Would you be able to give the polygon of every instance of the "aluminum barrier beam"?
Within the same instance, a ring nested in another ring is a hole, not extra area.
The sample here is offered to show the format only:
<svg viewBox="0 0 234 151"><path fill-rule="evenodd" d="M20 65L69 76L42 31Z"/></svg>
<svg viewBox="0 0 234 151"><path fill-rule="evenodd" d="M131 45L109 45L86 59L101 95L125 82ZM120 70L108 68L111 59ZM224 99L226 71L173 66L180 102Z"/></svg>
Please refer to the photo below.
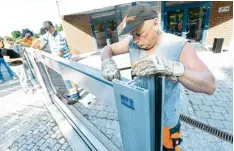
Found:
<svg viewBox="0 0 234 151"><path fill-rule="evenodd" d="M41 62L43 64L51 68L60 74L76 83L78 85L94 95L106 104L117 108L118 117L120 126L123 147L122 145L123 151L162 151L162 111L164 96L164 77L158 77L150 76L142 78L138 78L134 80L130 80L123 78L120 80L113 80L113 82L108 81L103 78L100 70L68 60L58 57L52 55L44 52L38 53L34 49L26 50L33 65L36 65L35 61Z"/></svg>

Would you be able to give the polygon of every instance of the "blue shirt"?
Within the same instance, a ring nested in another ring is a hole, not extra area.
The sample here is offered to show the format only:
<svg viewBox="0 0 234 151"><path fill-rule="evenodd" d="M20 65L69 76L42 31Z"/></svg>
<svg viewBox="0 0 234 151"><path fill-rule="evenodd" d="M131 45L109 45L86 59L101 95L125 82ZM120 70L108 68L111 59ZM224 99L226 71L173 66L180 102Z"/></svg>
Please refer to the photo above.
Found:
<svg viewBox="0 0 234 151"><path fill-rule="evenodd" d="M51 35L48 33L44 34L43 36L43 40L48 41L48 43L50 47L52 54L57 55L59 51L63 51L63 55L61 57L63 58L70 59L71 57L65 37L60 33L56 31L55 32L53 35Z"/></svg>

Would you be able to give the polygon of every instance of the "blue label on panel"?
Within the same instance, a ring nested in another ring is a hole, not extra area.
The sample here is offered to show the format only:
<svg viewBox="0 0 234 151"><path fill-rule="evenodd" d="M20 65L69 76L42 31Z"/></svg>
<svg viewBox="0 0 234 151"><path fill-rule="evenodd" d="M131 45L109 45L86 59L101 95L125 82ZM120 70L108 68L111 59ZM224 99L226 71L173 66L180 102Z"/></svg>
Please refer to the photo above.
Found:
<svg viewBox="0 0 234 151"><path fill-rule="evenodd" d="M130 98L123 95L121 95L121 103L130 108L134 110L135 110L134 103L134 101Z"/></svg>

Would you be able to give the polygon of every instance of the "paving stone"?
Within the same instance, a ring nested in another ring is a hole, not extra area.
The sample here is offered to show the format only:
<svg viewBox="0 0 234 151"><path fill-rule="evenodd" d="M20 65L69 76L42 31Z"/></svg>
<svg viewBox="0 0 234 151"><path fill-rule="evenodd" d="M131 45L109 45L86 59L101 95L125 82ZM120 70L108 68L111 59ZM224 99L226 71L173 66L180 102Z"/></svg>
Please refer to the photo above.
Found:
<svg viewBox="0 0 234 151"><path fill-rule="evenodd" d="M24 138L25 140L26 135L25 137L24 135L20 137L16 140L19 142L21 142Z"/></svg>
<svg viewBox="0 0 234 151"><path fill-rule="evenodd" d="M97 116L97 115L99 111L97 110L90 110L88 113L89 116Z"/></svg>
<svg viewBox="0 0 234 151"><path fill-rule="evenodd" d="M57 151L61 146L61 145L57 143L58 144L54 144L56 145L50 150L53 151Z"/></svg>
<svg viewBox="0 0 234 151"><path fill-rule="evenodd" d="M60 133L59 133L56 138L58 140L62 138L64 136Z"/></svg>
<svg viewBox="0 0 234 151"><path fill-rule="evenodd" d="M200 111L200 109L198 105L194 105L192 106L195 111ZM187 108L187 107L188 106L184 107Z"/></svg>
<svg viewBox="0 0 234 151"><path fill-rule="evenodd" d="M49 145L50 144L46 142L40 146L40 150L44 151Z"/></svg>
<svg viewBox="0 0 234 151"><path fill-rule="evenodd" d="M208 124L207 118L197 117L197 119L195 119L205 124Z"/></svg>
<svg viewBox="0 0 234 151"><path fill-rule="evenodd" d="M195 100L194 98L190 100L191 103L197 105L202 105L203 104L201 100Z"/></svg>
<svg viewBox="0 0 234 151"><path fill-rule="evenodd" d="M105 110L105 111L110 112L114 112L115 108L108 106L107 106Z"/></svg>
<svg viewBox="0 0 234 151"><path fill-rule="evenodd" d="M47 132L49 133L47 134L51 135L55 132L51 130Z"/></svg>
<svg viewBox="0 0 234 151"><path fill-rule="evenodd" d="M33 141L33 143L38 143L41 139L43 137L40 136L36 137Z"/></svg>
<svg viewBox="0 0 234 151"><path fill-rule="evenodd" d="M107 129L107 133L106 131L107 134L113 135L114 132L115 131L111 129Z"/></svg>
<svg viewBox="0 0 234 151"><path fill-rule="evenodd" d="M18 151L19 147L15 146L17 147L15 147L12 149L10 150L13 151Z"/></svg>
<svg viewBox="0 0 234 151"><path fill-rule="evenodd" d="M56 138L57 134L55 133L51 135L51 138Z"/></svg>
<svg viewBox="0 0 234 151"><path fill-rule="evenodd" d="M226 103L228 102L217 101L213 102L217 105L215 106L224 107L228 107L230 106Z"/></svg>
<svg viewBox="0 0 234 151"><path fill-rule="evenodd" d="M62 146L61 148L64 149L66 149L69 145L66 141Z"/></svg>
<svg viewBox="0 0 234 151"><path fill-rule="evenodd" d="M107 119L116 120L118 115L119 114L113 113L108 113L106 117Z"/></svg>
<svg viewBox="0 0 234 151"><path fill-rule="evenodd" d="M28 145L27 148L29 150L31 150L34 146L35 144L32 143Z"/></svg>
<svg viewBox="0 0 234 151"><path fill-rule="evenodd" d="M111 128L114 129L119 129L119 122L114 120L112 122Z"/></svg>
<svg viewBox="0 0 234 151"><path fill-rule="evenodd" d="M216 96L218 101L222 101L227 102L225 101L230 101L227 96Z"/></svg>
<svg viewBox="0 0 234 151"><path fill-rule="evenodd" d="M106 123L105 127L108 128L112 128L112 120L106 120L106 121L105 125Z"/></svg>
<svg viewBox="0 0 234 151"><path fill-rule="evenodd" d="M25 145L27 141L28 140L24 139L22 141L18 143L18 147L20 147L24 145L24 143Z"/></svg>
<svg viewBox="0 0 234 151"><path fill-rule="evenodd" d="M56 131L58 130L58 127L56 126L51 130Z"/></svg>
<svg viewBox="0 0 234 151"><path fill-rule="evenodd" d="M227 111L222 107L212 106L213 110L216 112L223 113L227 113Z"/></svg>
<svg viewBox="0 0 234 151"><path fill-rule="evenodd" d="M107 116L108 112L104 111L99 111L97 115L97 117L104 118Z"/></svg>
<svg viewBox="0 0 234 151"><path fill-rule="evenodd" d="M68 146L65 150L66 151L72 151L71 147Z"/></svg>
<svg viewBox="0 0 234 151"><path fill-rule="evenodd" d="M207 105L199 105L200 110L203 111L213 111L211 107Z"/></svg>
<svg viewBox="0 0 234 151"><path fill-rule="evenodd" d="M209 114L207 112L203 111L195 111L195 113L197 116L198 117L206 118L210 118Z"/></svg>
<svg viewBox="0 0 234 151"><path fill-rule="evenodd" d="M214 127L221 128L225 128L221 120L219 120L207 119L207 120L209 124L210 125Z"/></svg>
<svg viewBox="0 0 234 151"><path fill-rule="evenodd" d="M24 151L27 147L26 143L25 145L24 145L17 150L19 151Z"/></svg>
<svg viewBox="0 0 234 151"><path fill-rule="evenodd" d="M225 127L226 128L232 130L233 128L233 122L227 121L222 121Z"/></svg>
<svg viewBox="0 0 234 151"><path fill-rule="evenodd" d="M212 100L201 100L204 105L215 105L214 101Z"/></svg>
<svg viewBox="0 0 234 151"><path fill-rule="evenodd" d="M211 119L224 120L225 120L224 116L220 113L210 112L208 112L211 118Z"/></svg>
<svg viewBox="0 0 234 151"><path fill-rule="evenodd" d="M36 145L41 146L46 140L45 139L41 139Z"/></svg>
<svg viewBox="0 0 234 151"><path fill-rule="evenodd" d="M46 140L50 137L49 133L48 135L47 133L43 138Z"/></svg>
<svg viewBox="0 0 234 151"><path fill-rule="evenodd" d="M30 151L38 151L36 150L40 148L38 146L34 146Z"/></svg>
<svg viewBox="0 0 234 151"><path fill-rule="evenodd" d="M63 144L65 141L64 137L63 139L62 137L58 142L61 144Z"/></svg>
<svg viewBox="0 0 234 151"><path fill-rule="evenodd" d="M108 107L106 106L102 105L98 105L96 109L99 110L103 111Z"/></svg>
<svg viewBox="0 0 234 151"><path fill-rule="evenodd" d="M223 114L223 116L224 116L226 120L231 121L233 121L233 114L230 114L226 113L228 114Z"/></svg>
<svg viewBox="0 0 234 151"><path fill-rule="evenodd" d="M229 107L227 107L225 108L228 113L232 114L233 112L233 108Z"/></svg>
<svg viewBox="0 0 234 151"><path fill-rule="evenodd" d="M53 140L49 142L49 148L53 148L54 146L57 142L56 140Z"/></svg>
<svg viewBox="0 0 234 151"><path fill-rule="evenodd" d="M31 137L31 138L27 140L26 144L31 144L35 138Z"/></svg>

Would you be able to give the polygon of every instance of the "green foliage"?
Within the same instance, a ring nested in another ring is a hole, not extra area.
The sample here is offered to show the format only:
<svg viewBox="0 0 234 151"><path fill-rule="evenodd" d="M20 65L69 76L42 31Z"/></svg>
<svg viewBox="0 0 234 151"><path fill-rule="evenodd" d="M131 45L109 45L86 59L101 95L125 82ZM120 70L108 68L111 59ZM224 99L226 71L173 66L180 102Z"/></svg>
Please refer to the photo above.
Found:
<svg viewBox="0 0 234 151"><path fill-rule="evenodd" d="M33 37L38 38L40 38L40 34L36 34L36 32Z"/></svg>
<svg viewBox="0 0 234 151"><path fill-rule="evenodd" d="M56 31L63 31L63 29L62 24L59 25L59 27L56 23L55 26Z"/></svg>
<svg viewBox="0 0 234 151"><path fill-rule="evenodd" d="M13 41L13 40L10 36L6 36L5 35L4 40L9 41Z"/></svg>
<svg viewBox="0 0 234 151"><path fill-rule="evenodd" d="M15 39L21 36L21 32L16 30L14 31L12 31L11 34L13 39Z"/></svg>

